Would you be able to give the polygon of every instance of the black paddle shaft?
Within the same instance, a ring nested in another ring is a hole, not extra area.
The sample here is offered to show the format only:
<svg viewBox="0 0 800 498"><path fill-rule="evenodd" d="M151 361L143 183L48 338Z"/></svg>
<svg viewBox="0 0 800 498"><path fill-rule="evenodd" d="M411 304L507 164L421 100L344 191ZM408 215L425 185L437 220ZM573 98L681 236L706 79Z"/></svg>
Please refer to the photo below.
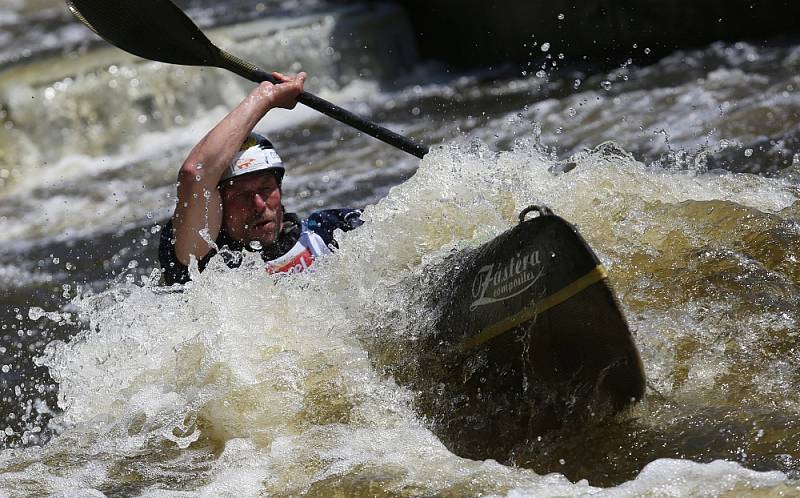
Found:
<svg viewBox="0 0 800 498"><path fill-rule="evenodd" d="M180 65L209 66L226 69L255 82L280 83L272 75L216 47L183 11L170 0L66 0L68 7L77 18L96 33L114 45L130 53L147 59ZM376 124L308 92L303 92L298 97L298 102L415 156L421 158L429 151L428 147Z"/></svg>
<svg viewBox="0 0 800 498"><path fill-rule="evenodd" d="M429 151L428 147L363 118L315 95L304 91L299 95L297 101L307 106L393 146L422 159Z"/></svg>
<svg viewBox="0 0 800 498"><path fill-rule="evenodd" d="M347 110L308 92L304 92L297 96L297 101L328 116L365 133L384 142L419 158L423 158L429 151L428 147L361 117ZM260 69L225 52L220 50L220 56L225 63L218 65L254 82L268 81L272 83L280 83L276 78Z"/></svg>

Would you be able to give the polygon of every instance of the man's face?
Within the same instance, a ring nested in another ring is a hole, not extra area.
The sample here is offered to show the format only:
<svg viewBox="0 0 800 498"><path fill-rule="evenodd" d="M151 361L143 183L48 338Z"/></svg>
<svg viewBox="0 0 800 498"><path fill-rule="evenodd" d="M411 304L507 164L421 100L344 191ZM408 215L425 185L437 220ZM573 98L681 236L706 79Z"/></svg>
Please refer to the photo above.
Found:
<svg viewBox="0 0 800 498"><path fill-rule="evenodd" d="M281 229L283 218L283 211L281 205L281 193L276 178L268 172L257 174L250 174L226 183L220 188L223 206L223 228L234 239L246 244L257 241L264 245L272 244L276 239Z"/></svg>

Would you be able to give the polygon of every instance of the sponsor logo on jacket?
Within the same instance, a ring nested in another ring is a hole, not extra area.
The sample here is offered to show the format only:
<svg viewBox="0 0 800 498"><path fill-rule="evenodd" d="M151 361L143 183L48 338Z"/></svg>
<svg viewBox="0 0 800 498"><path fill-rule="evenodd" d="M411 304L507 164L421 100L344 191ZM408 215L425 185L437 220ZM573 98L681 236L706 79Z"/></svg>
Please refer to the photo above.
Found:
<svg viewBox="0 0 800 498"><path fill-rule="evenodd" d="M327 254L332 252L325 244L323 240L318 234L311 232L304 228L298 241L287 253L267 263L267 271L269 274L282 273L299 273L308 269L313 263L316 257Z"/></svg>

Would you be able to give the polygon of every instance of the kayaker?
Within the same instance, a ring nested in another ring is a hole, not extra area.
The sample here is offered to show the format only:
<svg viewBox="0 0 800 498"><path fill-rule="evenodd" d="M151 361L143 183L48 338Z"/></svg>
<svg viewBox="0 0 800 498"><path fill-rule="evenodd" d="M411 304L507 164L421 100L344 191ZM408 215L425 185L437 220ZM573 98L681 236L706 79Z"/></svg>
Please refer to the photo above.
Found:
<svg viewBox="0 0 800 498"><path fill-rule="evenodd" d="M166 285L190 281L188 266L196 258L200 272L218 252L229 267L241 265L242 251L259 251L269 273L303 271L319 256L330 253L335 244L333 233L335 229L349 230L361 224L360 210L342 209L317 211L303 222L295 214L285 212L282 203L282 184L285 168L279 155L267 138L251 131L269 110L276 108L294 109L307 76L303 72L292 78L279 73L272 73L281 82L274 85L268 82L259 85L193 148L179 171L176 208L172 218L161 231L159 257Z"/></svg>

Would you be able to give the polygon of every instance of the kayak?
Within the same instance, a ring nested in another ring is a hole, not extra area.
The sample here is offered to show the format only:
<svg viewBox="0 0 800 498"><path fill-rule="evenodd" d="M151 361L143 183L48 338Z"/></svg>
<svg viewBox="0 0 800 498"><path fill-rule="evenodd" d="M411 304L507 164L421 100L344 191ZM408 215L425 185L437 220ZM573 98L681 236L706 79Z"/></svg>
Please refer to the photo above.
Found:
<svg viewBox="0 0 800 498"><path fill-rule="evenodd" d="M520 213L520 224L476 249L447 258L436 291L427 297L433 310L433 332L419 342L409 383L417 394L416 405L445 444L459 456L478 459L503 459L511 448L567 424L606 420L644 397L645 379L642 363L629 328L608 281L606 270L575 228L545 207L533 206ZM532 212L539 215L526 219Z"/></svg>

